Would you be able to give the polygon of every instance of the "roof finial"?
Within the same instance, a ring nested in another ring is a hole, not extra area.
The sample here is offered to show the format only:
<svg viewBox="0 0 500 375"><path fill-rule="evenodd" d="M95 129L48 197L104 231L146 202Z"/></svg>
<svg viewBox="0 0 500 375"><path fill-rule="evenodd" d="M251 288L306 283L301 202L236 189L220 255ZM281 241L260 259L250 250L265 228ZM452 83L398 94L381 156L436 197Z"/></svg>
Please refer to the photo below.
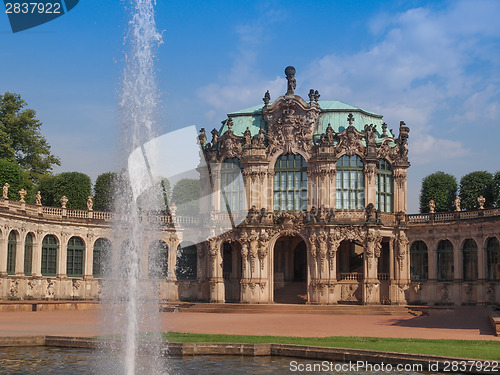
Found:
<svg viewBox="0 0 500 375"><path fill-rule="evenodd" d="M294 95L294 91L296 87L296 81L294 76L296 71L294 67L292 66L288 66L285 70L286 77L288 82L286 95Z"/></svg>
<svg viewBox="0 0 500 375"><path fill-rule="evenodd" d="M349 126L352 126L353 121L354 123L354 118L352 114L353 113L349 113L347 120L349 124Z"/></svg>

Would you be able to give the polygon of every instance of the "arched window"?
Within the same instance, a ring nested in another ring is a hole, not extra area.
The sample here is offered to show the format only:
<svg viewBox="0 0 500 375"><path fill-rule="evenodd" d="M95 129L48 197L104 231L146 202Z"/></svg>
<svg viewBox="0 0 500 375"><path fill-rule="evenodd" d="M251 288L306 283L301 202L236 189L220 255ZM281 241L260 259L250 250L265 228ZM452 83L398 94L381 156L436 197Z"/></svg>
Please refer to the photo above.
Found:
<svg viewBox="0 0 500 375"><path fill-rule="evenodd" d="M377 181L376 188L376 208L382 212L393 212L393 174L392 169L389 163L385 159L380 159L378 163Z"/></svg>
<svg viewBox="0 0 500 375"><path fill-rule="evenodd" d="M108 239L100 238L95 241L93 251L93 277L98 278L103 277L108 274L106 268L110 263L110 259L109 259L111 247L111 243Z"/></svg>
<svg viewBox="0 0 500 375"><path fill-rule="evenodd" d="M468 239L464 242L462 251L463 259L463 281L472 281L477 280L478 276L478 261L477 246L476 242L472 239Z"/></svg>
<svg viewBox="0 0 500 375"><path fill-rule="evenodd" d="M453 247L452 243L448 240L443 240L439 242L437 249L437 277L439 281L452 281L454 277L453 254Z"/></svg>
<svg viewBox="0 0 500 375"><path fill-rule="evenodd" d="M274 170L275 171L274 180L274 204L273 206L275 211L298 211L307 209L307 164L305 160L301 155L288 154L280 156L276 162Z"/></svg>
<svg viewBox="0 0 500 375"><path fill-rule="evenodd" d="M7 264L7 273L13 275L11 274L15 274L16 259L17 245L17 235L15 231L11 231L8 238L8 243Z"/></svg>
<svg viewBox="0 0 500 375"><path fill-rule="evenodd" d="M32 273L32 268L33 246L33 234L29 232L26 236L25 243L24 264L24 274L29 277Z"/></svg>
<svg viewBox="0 0 500 375"><path fill-rule="evenodd" d="M336 186L336 208L339 210L363 210L365 206L364 176L363 163L360 157L356 155L350 156L344 155L337 161Z"/></svg>
<svg viewBox="0 0 500 375"><path fill-rule="evenodd" d="M220 177L221 185L221 210L224 206L228 212L240 211L246 207L244 200L245 198L243 181L241 173L243 167L238 158L228 158L221 165Z"/></svg>
<svg viewBox="0 0 500 375"><path fill-rule="evenodd" d="M410 250L410 265L411 279L414 281L426 281L428 278L428 249L426 244L422 241L416 241L411 245Z"/></svg>
<svg viewBox="0 0 500 375"><path fill-rule="evenodd" d="M182 243L184 244L179 245L177 251L177 257L176 268L175 273L178 280L196 280L197 274L197 250L195 245L191 245Z"/></svg>
<svg viewBox="0 0 500 375"><path fill-rule="evenodd" d="M496 280L496 281L500 280L500 247L498 239L494 237L488 239L487 244L486 250L487 254L487 271L488 280Z"/></svg>
<svg viewBox="0 0 500 375"><path fill-rule="evenodd" d="M55 276L57 271L58 242L57 238L52 235L48 235L44 237L42 243L42 247L41 272L43 276Z"/></svg>
<svg viewBox="0 0 500 375"><path fill-rule="evenodd" d="M166 278L168 274L168 247L165 241L159 240L151 243L149 247L148 254L148 273L150 278Z"/></svg>
<svg viewBox="0 0 500 375"><path fill-rule="evenodd" d="M79 277L83 276L84 255L85 247L84 241L78 237L71 237L68 243L67 252L67 276L74 277Z"/></svg>

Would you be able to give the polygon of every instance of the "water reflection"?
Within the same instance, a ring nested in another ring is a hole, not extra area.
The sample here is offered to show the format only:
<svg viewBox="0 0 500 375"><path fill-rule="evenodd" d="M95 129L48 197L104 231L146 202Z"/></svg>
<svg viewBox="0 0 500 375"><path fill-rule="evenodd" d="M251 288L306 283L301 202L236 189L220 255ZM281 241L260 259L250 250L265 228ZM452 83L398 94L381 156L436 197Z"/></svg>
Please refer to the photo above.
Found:
<svg viewBox="0 0 500 375"><path fill-rule="evenodd" d="M125 367L118 356L104 356L90 350L80 349L44 347L18 347L14 348L3 348L0 352L0 374L92 374L124 374ZM305 364L320 364L316 361L284 357L251 357L229 356L198 356L200 357L165 358L162 367L162 374L177 375L201 375L268 374L278 375L296 373L319 373L307 371L291 371L290 361ZM136 368L136 374L148 374L148 363L141 363L140 356ZM326 374L330 373L341 374L343 372L332 372L326 371L321 373ZM419 374L414 372L405 372L400 374ZM371 374L367 372L359 372L358 374ZM347 372L343 374L357 374L353 372ZM379 374L387 374L387 372L379 372Z"/></svg>

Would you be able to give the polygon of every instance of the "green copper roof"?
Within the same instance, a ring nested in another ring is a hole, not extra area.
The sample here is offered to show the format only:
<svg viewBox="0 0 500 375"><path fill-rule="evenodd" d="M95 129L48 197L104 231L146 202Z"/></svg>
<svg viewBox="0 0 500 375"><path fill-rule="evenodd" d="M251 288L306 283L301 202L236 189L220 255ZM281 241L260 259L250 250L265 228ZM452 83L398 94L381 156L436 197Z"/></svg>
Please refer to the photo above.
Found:
<svg viewBox="0 0 500 375"><path fill-rule="evenodd" d="M379 137L382 131L383 116L336 100L320 100L318 103L322 111L319 121L318 127L313 134L321 134L325 132L329 123L335 132L341 132L348 127L347 116L349 113L353 113L354 121L353 126L363 133L365 124L372 124L377 126L377 130ZM248 126L252 136L256 135L261 127L264 127L265 123L262 117L261 112L264 105L258 105L230 113L227 115L233 119L233 131L235 135L241 136ZM219 131L221 136L227 129L225 121Z"/></svg>

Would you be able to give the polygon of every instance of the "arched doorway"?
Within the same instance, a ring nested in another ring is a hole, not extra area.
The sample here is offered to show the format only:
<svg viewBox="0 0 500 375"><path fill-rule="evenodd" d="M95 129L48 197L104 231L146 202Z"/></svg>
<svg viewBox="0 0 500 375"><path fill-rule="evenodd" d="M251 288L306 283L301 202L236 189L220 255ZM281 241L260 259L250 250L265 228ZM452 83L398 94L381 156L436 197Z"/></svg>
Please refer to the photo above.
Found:
<svg viewBox="0 0 500 375"><path fill-rule="evenodd" d="M240 286L242 271L241 246L238 242L224 242L222 246L223 260L223 276L225 291L225 302L240 302Z"/></svg>
<svg viewBox="0 0 500 375"><path fill-rule="evenodd" d="M307 255L306 244L300 236L283 236L278 239L274 247L274 302L279 303L288 303L303 304L307 302Z"/></svg>
<svg viewBox="0 0 500 375"><path fill-rule="evenodd" d="M348 240L343 240L338 248L337 257L337 280L340 285L341 292L338 302L341 303L361 303L362 299L362 284L364 276L364 250L363 246L360 242Z"/></svg>

